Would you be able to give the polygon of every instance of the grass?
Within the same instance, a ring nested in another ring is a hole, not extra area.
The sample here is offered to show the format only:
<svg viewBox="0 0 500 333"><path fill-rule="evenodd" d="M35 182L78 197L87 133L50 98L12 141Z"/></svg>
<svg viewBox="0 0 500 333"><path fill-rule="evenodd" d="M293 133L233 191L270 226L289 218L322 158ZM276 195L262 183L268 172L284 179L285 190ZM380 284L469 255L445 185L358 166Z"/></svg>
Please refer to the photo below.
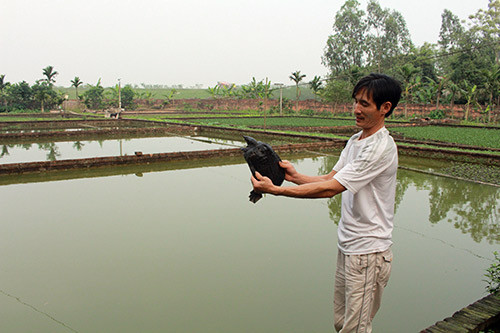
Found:
<svg viewBox="0 0 500 333"><path fill-rule="evenodd" d="M391 128L391 131L401 134L408 138L424 140L430 140L446 142L467 145L489 148L500 148L500 130L496 129L470 128L447 127L443 126L424 126L422 127L395 127Z"/></svg>

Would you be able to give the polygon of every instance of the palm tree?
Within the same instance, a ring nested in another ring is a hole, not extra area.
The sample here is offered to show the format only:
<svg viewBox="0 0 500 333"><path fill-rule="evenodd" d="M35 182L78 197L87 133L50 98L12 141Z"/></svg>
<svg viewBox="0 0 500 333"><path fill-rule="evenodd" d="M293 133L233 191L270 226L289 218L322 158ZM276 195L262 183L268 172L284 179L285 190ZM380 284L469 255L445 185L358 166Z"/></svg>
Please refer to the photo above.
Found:
<svg viewBox="0 0 500 333"><path fill-rule="evenodd" d="M3 74L1 75L0 76L0 105L4 105L6 103L4 100L4 89L11 84L9 82L5 82L5 75Z"/></svg>
<svg viewBox="0 0 500 333"><path fill-rule="evenodd" d="M54 67L52 66L47 66L47 67L43 69L43 75L46 76L46 79L44 79L48 84L52 86L52 85L55 81L55 76L59 74L58 73L57 71L54 71Z"/></svg>
<svg viewBox="0 0 500 333"><path fill-rule="evenodd" d="M298 103L300 95L299 84L302 80L302 79L306 77L306 75L305 74L301 74L300 71L295 71L297 72L292 72L292 75L288 78L290 78L290 80L294 81L296 85L296 112L298 112Z"/></svg>
<svg viewBox="0 0 500 333"><path fill-rule="evenodd" d="M76 96L77 100L79 98L78 93L78 87L84 83L78 78L80 77L75 77L74 79L70 81L72 84L71 86L75 87L76 92Z"/></svg>
<svg viewBox="0 0 500 333"><path fill-rule="evenodd" d="M0 91L4 91L2 90L8 85L10 84L7 82L5 82L5 75L3 74L1 75L0 76Z"/></svg>
<svg viewBox="0 0 500 333"><path fill-rule="evenodd" d="M309 82L309 85L311 89L312 89L315 96L318 96L319 92L323 89L322 88L323 81L322 81L320 76L315 76L312 81Z"/></svg>

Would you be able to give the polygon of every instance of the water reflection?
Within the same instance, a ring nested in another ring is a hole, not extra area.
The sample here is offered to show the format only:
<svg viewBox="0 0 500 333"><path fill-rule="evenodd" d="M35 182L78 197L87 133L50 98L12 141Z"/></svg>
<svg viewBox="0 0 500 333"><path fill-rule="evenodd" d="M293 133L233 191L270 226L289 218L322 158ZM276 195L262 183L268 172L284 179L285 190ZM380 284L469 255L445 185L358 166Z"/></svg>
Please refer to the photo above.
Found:
<svg viewBox="0 0 500 333"><path fill-rule="evenodd" d="M77 141L73 143L73 149L74 147L77 151L81 151L82 149L85 145L84 143L80 141Z"/></svg>
<svg viewBox="0 0 500 333"><path fill-rule="evenodd" d="M0 156L0 157L4 157L5 156L10 155L9 150L7 149L14 147L14 145L4 145L2 146L2 150Z"/></svg>
<svg viewBox="0 0 500 333"><path fill-rule="evenodd" d="M61 154L59 150L59 147L53 142L48 143L38 144L38 148L43 151L47 151L46 158L49 161L55 161L57 158L61 156Z"/></svg>
<svg viewBox="0 0 500 333"><path fill-rule="evenodd" d="M188 151L218 149L225 149L237 147L241 147L243 143L238 141L200 137L166 136L162 137L130 138L111 139L111 140L102 139L85 141L80 140L72 141L30 142L6 144L1 145L0 159L0 163L18 163L40 161L53 161L61 159L88 158L107 156L114 156L133 155L135 151L141 151L145 153L159 153L179 151Z"/></svg>
<svg viewBox="0 0 500 333"><path fill-rule="evenodd" d="M424 190L428 191L428 196L430 212L427 220L432 224L437 224L441 222L448 222L465 234L469 234L475 242L487 241L491 244L496 243L500 241L500 226L498 223L498 219L500 211L500 203L499 191L496 187L449 179L449 178L431 176L418 173L400 170L398 180L397 202L401 202L402 198L409 187L413 186L420 190Z"/></svg>
<svg viewBox="0 0 500 333"><path fill-rule="evenodd" d="M403 170L399 170L395 202L395 210L396 214L408 188L414 187L420 190L428 191L428 196L430 212L427 220L432 224L446 221L465 234L469 234L475 242L480 242L484 239L491 244L500 242L500 226L498 222L500 213L500 200L498 187L483 185L441 177ZM328 200L329 212L330 219L337 224L340 218L340 211L341 197L337 196ZM328 173L336 163L337 157L329 157L324 159L322 165L318 170L318 174Z"/></svg>

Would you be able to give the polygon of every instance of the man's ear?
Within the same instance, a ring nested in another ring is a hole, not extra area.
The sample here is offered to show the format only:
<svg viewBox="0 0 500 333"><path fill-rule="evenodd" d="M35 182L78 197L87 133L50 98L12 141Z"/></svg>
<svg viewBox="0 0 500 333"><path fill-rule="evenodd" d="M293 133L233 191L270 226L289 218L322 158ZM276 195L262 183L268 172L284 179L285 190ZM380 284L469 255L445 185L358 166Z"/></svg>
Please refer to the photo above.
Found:
<svg viewBox="0 0 500 333"><path fill-rule="evenodd" d="M388 101L387 101L383 103L380 108L381 113L384 115L389 112L392 106L392 103Z"/></svg>

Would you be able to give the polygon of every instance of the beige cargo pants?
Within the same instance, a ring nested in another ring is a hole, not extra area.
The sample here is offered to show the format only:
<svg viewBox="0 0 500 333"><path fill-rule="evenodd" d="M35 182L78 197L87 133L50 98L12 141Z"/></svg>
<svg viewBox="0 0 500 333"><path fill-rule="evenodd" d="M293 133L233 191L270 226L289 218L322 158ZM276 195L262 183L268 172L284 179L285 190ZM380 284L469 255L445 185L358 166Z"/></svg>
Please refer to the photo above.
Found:
<svg viewBox="0 0 500 333"><path fill-rule="evenodd" d="M335 279L334 302L334 325L337 332L344 333L368 333L372 332L372 320L380 306L383 291L388 282L391 271L392 253L391 249L386 250L388 251L363 255L344 255L339 249L337 260L337 266Z"/></svg>

